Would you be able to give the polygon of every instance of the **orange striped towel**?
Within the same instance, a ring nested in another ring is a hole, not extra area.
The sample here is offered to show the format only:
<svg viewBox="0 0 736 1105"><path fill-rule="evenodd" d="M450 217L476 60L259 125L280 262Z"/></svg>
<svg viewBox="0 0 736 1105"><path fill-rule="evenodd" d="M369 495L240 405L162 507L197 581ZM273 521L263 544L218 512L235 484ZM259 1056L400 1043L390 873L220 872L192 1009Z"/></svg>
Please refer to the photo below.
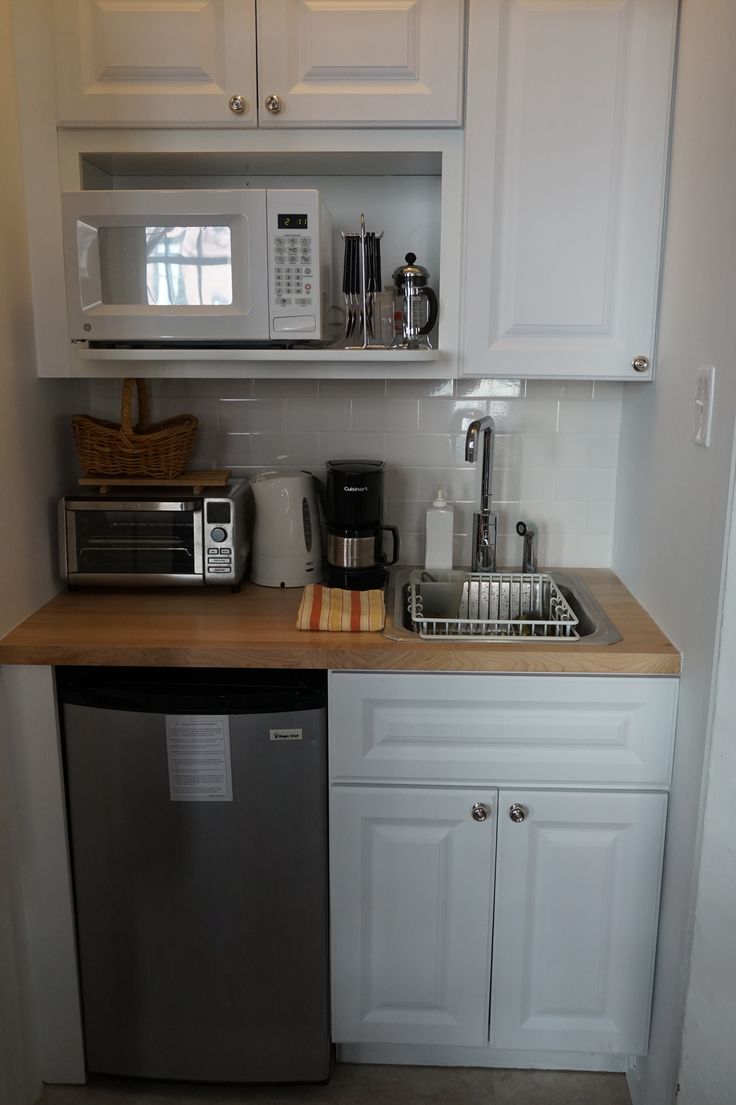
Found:
<svg viewBox="0 0 736 1105"><path fill-rule="evenodd" d="M377 632L383 629L385 618L385 605L383 591L378 589L355 591L327 587L317 584L310 584L305 586L298 610L296 626L301 630L320 630L350 632L367 631Z"/></svg>

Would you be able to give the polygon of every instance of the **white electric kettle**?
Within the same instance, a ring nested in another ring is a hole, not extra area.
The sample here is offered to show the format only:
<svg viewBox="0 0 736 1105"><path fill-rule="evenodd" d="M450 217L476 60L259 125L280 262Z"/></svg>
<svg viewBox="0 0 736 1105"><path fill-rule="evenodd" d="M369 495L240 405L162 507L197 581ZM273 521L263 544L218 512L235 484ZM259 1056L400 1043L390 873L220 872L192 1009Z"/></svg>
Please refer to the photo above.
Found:
<svg viewBox="0 0 736 1105"><path fill-rule="evenodd" d="M322 582L322 543L315 480L311 473L299 470L266 471L249 481L254 497L255 512L250 580L258 585L276 587L295 587Z"/></svg>

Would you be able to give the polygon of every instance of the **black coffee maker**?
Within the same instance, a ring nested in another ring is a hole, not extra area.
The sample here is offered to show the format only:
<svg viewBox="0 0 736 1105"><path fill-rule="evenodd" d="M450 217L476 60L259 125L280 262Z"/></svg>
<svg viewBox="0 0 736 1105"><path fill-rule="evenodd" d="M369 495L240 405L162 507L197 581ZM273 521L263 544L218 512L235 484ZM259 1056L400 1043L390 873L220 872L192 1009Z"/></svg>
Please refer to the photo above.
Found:
<svg viewBox="0 0 736 1105"><path fill-rule="evenodd" d="M325 507L326 529L326 558L324 580L327 585L352 590L366 590L383 587L388 579L387 567L399 559L399 535L396 527L382 524L383 489L385 466L382 461L366 460L333 460L327 462ZM393 540L392 559L388 559L382 548L383 531L391 532Z"/></svg>

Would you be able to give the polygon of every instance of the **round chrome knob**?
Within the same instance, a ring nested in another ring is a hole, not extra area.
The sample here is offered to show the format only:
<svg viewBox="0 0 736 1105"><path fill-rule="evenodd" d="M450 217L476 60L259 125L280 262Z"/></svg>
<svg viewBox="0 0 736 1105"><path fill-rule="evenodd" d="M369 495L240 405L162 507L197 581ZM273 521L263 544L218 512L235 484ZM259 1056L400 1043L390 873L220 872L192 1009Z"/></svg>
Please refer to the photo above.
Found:
<svg viewBox="0 0 736 1105"><path fill-rule="evenodd" d="M638 355L632 360L631 364L635 371L640 372L646 372L649 367L649 359L643 355Z"/></svg>
<svg viewBox="0 0 736 1105"><path fill-rule="evenodd" d="M240 114L247 112L248 108L247 100L241 95L235 95L231 96L228 102L228 106L233 113Z"/></svg>
<svg viewBox="0 0 736 1105"><path fill-rule="evenodd" d="M265 108L272 114L278 114L282 111L284 106L283 102L279 96L275 94L271 94L265 98Z"/></svg>
<svg viewBox="0 0 736 1105"><path fill-rule="evenodd" d="M471 813L474 820L478 822L484 822L487 818L489 814L489 809L484 803L474 803Z"/></svg>
<svg viewBox="0 0 736 1105"><path fill-rule="evenodd" d="M524 821L528 815L528 810L523 804L515 803L509 807L509 818L516 823L520 823Z"/></svg>

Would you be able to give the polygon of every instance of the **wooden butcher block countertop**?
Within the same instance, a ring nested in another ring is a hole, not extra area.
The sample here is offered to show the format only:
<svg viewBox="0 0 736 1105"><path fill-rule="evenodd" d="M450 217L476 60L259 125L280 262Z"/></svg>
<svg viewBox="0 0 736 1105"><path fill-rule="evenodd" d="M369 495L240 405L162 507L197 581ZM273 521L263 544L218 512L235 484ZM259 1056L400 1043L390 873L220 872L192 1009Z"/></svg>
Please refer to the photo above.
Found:
<svg viewBox="0 0 736 1105"><path fill-rule="evenodd" d="M301 588L281 590L245 584L239 594L226 589L77 591L61 593L0 640L0 664L307 668L617 674L678 674L681 655L611 571L575 569L575 574L585 582L624 638L612 645L523 641L512 643L394 641L378 633L303 632L294 628Z"/></svg>

